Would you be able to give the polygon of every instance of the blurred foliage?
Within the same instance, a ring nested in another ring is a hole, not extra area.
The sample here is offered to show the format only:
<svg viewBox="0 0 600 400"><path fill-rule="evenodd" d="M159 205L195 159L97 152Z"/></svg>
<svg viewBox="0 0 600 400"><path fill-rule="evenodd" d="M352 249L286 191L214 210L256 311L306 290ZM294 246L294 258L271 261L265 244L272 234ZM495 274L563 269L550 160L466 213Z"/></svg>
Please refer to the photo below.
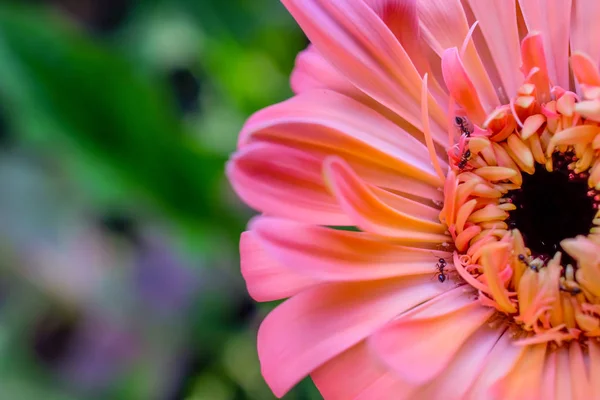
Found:
<svg viewBox="0 0 600 400"><path fill-rule="evenodd" d="M25 132L30 132L46 144L54 141L59 134L67 135L86 151L119 170L121 176L145 190L164 205L192 224L221 222L230 228L232 222L228 210L223 208L218 200L218 187L225 158L194 144L184 134L182 124L177 118L164 87L137 74L134 66L126 60L95 44L47 18L10 7L0 9L1 58L8 61L0 74L0 85L6 89L3 96L12 120Z"/></svg>
<svg viewBox="0 0 600 400"><path fill-rule="evenodd" d="M223 175L224 165L245 119L256 110L290 96L288 78L296 55L308 42L277 0L232 1L163 0L24 0L0 2L0 220L0 247L4 256L0 261L0 399L153 399L266 400L274 398L260 375L255 343L257 325L272 305L258 307L248 298L239 271L237 240L252 212L236 199ZM301 400L321 398L308 379L285 398Z"/></svg>

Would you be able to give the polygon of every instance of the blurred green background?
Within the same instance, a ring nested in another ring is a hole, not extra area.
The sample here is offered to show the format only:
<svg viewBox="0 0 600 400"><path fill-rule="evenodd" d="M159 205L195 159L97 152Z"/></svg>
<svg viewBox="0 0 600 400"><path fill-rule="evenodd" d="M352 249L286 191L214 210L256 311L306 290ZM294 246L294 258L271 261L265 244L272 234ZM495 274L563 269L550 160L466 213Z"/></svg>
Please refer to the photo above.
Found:
<svg viewBox="0 0 600 400"><path fill-rule="evenodd" d="M238 237L253 212L238 201L223 175L224 164L246 117L257 109L291 96L288 79L296 55L308 42L278 0L4 0L0 2L0 286L0 399L140 399L179 400L274 399L261 376L254 344L257 326L273 304L256 304L248 297L239 270ZM307 379L285 399L320 399L315 387Z"/></svg>

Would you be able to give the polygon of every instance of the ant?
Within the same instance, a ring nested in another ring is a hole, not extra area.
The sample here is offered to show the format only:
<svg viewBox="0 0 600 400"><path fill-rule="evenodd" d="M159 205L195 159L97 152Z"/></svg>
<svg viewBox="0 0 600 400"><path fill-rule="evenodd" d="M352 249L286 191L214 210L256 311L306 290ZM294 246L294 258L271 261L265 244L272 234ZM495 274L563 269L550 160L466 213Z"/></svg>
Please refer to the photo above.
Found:
<svg viewBox="0 0 600 400"><path fill-rule="evenodd" d="M471 152L468 148L462 155L459 162L458 162L457 166L461 171L465 169L469 160L470 160L471 156Z"/></svg>
<svg viewBox="0 0 600 400"><path fill-rule="evenodd" d="M559 290L565 292L566 292L572 295L576 295L581 293L582 291L580 288L576 287L570 287L570 288L566 286L561 282L560 284L559 282Z"/></svg>
<svg viewBox="0 0 600 400"><path fill-rule="evenodd" d="M465 135L466 137L470 137L472 130L469 125L469 120L465 117L460 117L456 116L455 118L455 122L456 126L460 129L461 133Z"/></svg>
<svg viewBox="0 0 600 400"><path fill-rule="evenodd" d="M458 145L458 153L454 153L451 157L456 163L457 168L462 171L466 168L469 161L472 155L471 151L467 147L469 139L473 130L468 119L464 117L455 116L455 125L460 129L461 135Z"/></svg>
<svg viewBox="0 0 600 400"><path fill-rule="evenodd" d="M468 162L471 158L472 154L468 146L468 137L466 134L462 134L457 144L453 148L448 150L448 156L462 172L467 166Z"/></svg>
<svg viewBox="0 0 600 400"><path fill-rule="evenodd" d="M438 258L438 262L436 263L437 273L437 277L439 282L442 283L447 279L447 275L445 273L445 268L447 265L447 261L443 258Z"/></svg>
<svg viewBox="0 0 600 400"><path fill-rule="evenodd" d="M532 264L527 261L525 255L521 254L519 254L518 257L519 261L520 261L526 265L531 269L536 272L538 272L538 267Z"/></svg>

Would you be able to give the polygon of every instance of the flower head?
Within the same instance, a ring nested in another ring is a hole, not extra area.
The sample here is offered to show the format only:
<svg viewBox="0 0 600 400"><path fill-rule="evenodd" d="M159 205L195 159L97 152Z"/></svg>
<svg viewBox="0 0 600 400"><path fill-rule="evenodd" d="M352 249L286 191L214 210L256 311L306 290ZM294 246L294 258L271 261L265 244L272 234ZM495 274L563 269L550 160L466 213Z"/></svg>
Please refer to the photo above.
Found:
<svg viewBox="0 0 600 400"><path fill-rule="evenodd" d="M241 238L242 271L251 295L259 302L289 298L268 315L258 333L258 347L264 378L279 397L309 373L326 399L600 398L600 139L600 23L600 4L595 1L475 0L281 0L311 40L311 46L299 55L291 80L296 96L251 116L240 135L239 147L228 165L229 178L240 197L265 215L255 218Z"/></svg>

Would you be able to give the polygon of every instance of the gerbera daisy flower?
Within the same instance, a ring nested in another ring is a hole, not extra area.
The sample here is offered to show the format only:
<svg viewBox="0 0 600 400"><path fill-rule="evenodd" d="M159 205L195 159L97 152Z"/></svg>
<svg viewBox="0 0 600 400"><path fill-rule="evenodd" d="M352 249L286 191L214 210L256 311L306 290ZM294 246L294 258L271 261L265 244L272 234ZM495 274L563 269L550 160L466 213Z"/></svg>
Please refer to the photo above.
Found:
<svg viewBox="0 0 600 400"><path fill-rule="evenodd" d="M254 114L241 131L238 149L227 166L228 175L239 196L263 214L252 221L241 239L241 269L251 295L260 302L288 298L266 317L258 332L258 351L264 377L276 396L281 396L308 374L326 399L538 399L600 398L600 192L600 2L593 0L293 0L282 0L312 43L298 58L291 82L295 97Z"/></svg>

